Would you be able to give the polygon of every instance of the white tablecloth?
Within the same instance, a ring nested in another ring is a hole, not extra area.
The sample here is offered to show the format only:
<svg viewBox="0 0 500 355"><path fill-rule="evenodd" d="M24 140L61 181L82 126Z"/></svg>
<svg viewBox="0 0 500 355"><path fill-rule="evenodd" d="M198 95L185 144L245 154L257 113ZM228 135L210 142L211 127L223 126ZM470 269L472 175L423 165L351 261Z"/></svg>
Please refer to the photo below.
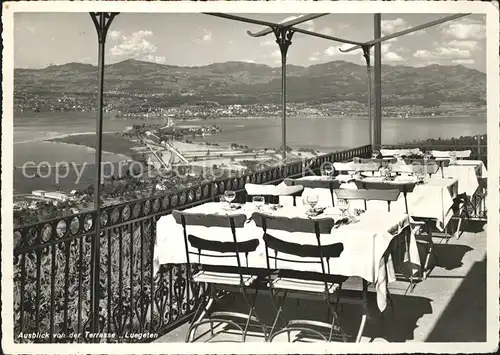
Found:
<svg viewBox="0 0 500 355"><path fill-rule="evenodd" d="M443 172L445 177L452 177L458 179L458 194L464 193L468 196L473 196L479 186L479 184L476 172L476 165L452 165L443 168ZM436 174L440 174L439 172Z"/></svg>
<svg viewBox="0 0 500 355"><path fill-rule="evenodd" d="M457 193L457 179L453 178L442 178L438 175L435 175L424 184L417 184L412 192L407 194L409 215L413 217L427 218L436 220L436 226L441 232L453 216L453 211L450 209L453 203L453 199ZM306 188L302 195L304 201L308 194L314 193L318 195L319 199L318 206L332 206L332 201L329 189L316 189ZM367 201L367 211L387 211L388 207L386 201ZM391 203L391 211L396 211L404 214L406 210L403 193L401 194L399 200ZM350 209L365 209L364 201L360 200L350 201ZM340 188L358 189L354 182L347 182L340 185ZM314 179L326 179L326 177L316 176L308 176L296 180L299 185L301 180L304 179L316 180ZM291 198L281 197L279 202L287 205L292 204ZM334 200L335 206L339 205L335 193ZM376 176L374 180L379 179ZM365 179L373 179L369 177Z"/></svg>
<svg viewBox="0 0 500 355"><path fill-rule="evenodd" d="M487 170L482 160L467 160L463 159L465 160L458 160L456 161L456 165L463 166L463 165L470 166L479 166L479 176L482 177L487 177Z"/></svg>
<svg viewBox="0 0 500 355"><path fill-rule="evenodd" d="M358 276L375 285L377 292L377 303L382 312L386 306L386 299L387 283L395 280L394 266L390 257L387 264L384 260L383 255L392 239L410 224L408 217L401 213L395 212L367 212L358 217L358 222L340 227L332 230L331 234L321 236L323 245L341 242L345 247L340 257L331 259L330 268L332 274L347 276ZM154 254L154 274L158 271L159 265L171 263L186 263L185 247L182 226L176 223L172 215L168 215L160 218L157 224L157 233ZM237 235L238 240L242 241L254 238L260 238L260 243L257 251L249 254L248 261L248 267L266 269L265 247L262 237L262 230L252 221L245 224L244 228L238 230ZM188 233L219 241L232 241L232 236L229 228L188 226ZM244 213L249 217L256 210L254 205L250 203L245 204L242 209L232 212L226 212L222 209L223 203L208 203L188 209L190 212L205 213ZM314 234L304 233L290 233L282 231L267 231L279 239L289 239L304 244L315 245L316 241ZM282 262L278 262L278 268L293 269L303 271L321 272L319 265ZM306 215L303 206L286 206L272 213L289 217ZM218 258L202 257L201 263L217 265L236 265L236 260L232 258ZM412 263L420 263L415 239L412 234L410 242L410 256ZM330 216L335 219L339 217L339 211L335 208L329 208L320 217ZM198 262L196 255L191 257L191 262ZM246 259L242 258L243 264Z"/></svg>

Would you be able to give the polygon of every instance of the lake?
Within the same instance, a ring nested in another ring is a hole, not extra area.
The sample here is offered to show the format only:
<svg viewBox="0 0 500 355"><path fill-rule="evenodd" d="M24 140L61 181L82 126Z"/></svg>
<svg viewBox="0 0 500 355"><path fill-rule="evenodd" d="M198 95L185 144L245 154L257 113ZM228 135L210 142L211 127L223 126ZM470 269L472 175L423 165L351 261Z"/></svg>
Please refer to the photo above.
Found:
<svg viewBox="0 0 500 355"><path fill-rule="evenodd" d="M14 120L14 145L14 166L22 166L26 161L45 162L54 165L59 162L94 163L95 156L94 149L66 144L45 142L40 140L64 134L82 132L95 132L96 113L64 112L49 113L16 113ZM294 148L303 147L327 152L369 144L368 117L336 117L316 118L292 117L287 120L287 145ZM481 117L435 117L403 119L382 119L382 143L387 144L394 144L430 138L447 138L482 134L486 133L486 116ZM276 148L281 146L281 118L266 118L264 119L221 119L197 121L178 121L176 125L216 125L222 128L222 132L209 136L191 138L194 141L217 142L223 144L235 143L257 148ZM165 122L159 119L147 120L114 120L109 116L104 117L103 132L114 132L123 131L126 127L143 123L160 124ZM43 180L35 178L28 182L22 182L17 179L25 180L16 168L16 193L28 192L43 185ZM103 162L118 162L124 157L113 154L103 154ZM83 183L87 185L93 182L92 169L88 169ZM83 185L68 186L60 184L66 188L77 188Z"/></svg>

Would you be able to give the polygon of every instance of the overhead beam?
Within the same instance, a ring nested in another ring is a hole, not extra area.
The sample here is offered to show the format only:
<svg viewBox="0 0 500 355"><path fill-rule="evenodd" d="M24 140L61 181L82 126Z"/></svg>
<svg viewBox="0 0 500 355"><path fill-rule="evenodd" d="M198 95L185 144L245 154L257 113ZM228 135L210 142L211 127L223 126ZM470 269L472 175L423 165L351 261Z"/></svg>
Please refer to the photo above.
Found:
<svg viewBox="0 0 500 355"><path fill-rule="evenodd" d="M291 27L294 31L299 33L306 34L311 36L325 39L343 43L357 45L363 45L364 43L356 41L349 40L337 37L327 35L320 33L309 31L294 27Z"/></svg>
<svg viewBox="0 0 500 355"><path fill-rule="evenodd" d="M288 27L300 24L304 22L312 20L329 14L325 13L321 13L319 14L311 14L300 16L297 18L291 20L276 24L275 27ZM247 31L247 34L253 37L261 37L271 33L273 33L273 28L269 27L271 28L264 29L258 32L254 33Z"/></svg>
<svg viewBox="0 0 500 355"><path fill-rule="evenodd" d="M350 52L361 48L365 45L368 46L372 46L379 43L398 37L417 31L440 24L446 22L450 21L466 16L470 15L470 13L465 14L457 14L449 16L416 26L408 29L391 34L383 37L366 42L344 50L339 50L344 53Z"/></svg>

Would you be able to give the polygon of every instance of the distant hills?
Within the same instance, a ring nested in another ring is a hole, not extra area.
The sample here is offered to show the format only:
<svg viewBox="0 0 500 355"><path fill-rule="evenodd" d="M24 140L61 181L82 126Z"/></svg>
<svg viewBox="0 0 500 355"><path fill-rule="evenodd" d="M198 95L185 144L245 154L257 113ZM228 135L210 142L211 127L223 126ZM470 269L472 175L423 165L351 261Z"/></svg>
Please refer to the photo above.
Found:
<svg viewBox="0 0 500 355"><path fill-rule="evenodd" d="M126 96L140 94L156 93L169 105L192 104L202 101L214 101L220 104L251 103L278 103L281 95L281 70L266 65L243 62L228 62L196 67L185 67L164 65L130 59L105 66L105 90L111 95ZM486 75L476 70L467 68L461 65L453 66L430 65L425 67L382 66L382 85L384 104L410 104L442 102L471 102L484 103L486 92ZM352 101L367 102L367 78L365 66L343 61L334 61L307 67L287 65L287 97L290 102L303 102L314 104L336 101ZM97 89L97 67L89 64L69 63L64 65L52 66L42 69L15 69L14 78L14 89L16 97L35 94L41 97L51 97L63 94L78 96L94 96Z"/></svg>

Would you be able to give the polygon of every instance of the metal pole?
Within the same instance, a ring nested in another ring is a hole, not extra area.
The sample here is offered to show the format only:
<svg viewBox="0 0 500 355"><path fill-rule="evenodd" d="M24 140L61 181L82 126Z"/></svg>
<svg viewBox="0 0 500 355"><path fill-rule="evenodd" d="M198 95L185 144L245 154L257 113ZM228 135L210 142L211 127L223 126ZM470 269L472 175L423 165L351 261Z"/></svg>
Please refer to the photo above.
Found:
<svg viewBox="0 0 500 355"><path fill-rule="evenodd" d="M273 29L276 37L276 43L280 46L281 58L282 67L281 65L282 79L282 158L283 162L285 161L287 152L286 135L286 67L287 51L292 42L291 41L294 31L289 28L285 27L286 28L277 28Z"/></svg>
<svg viewBox="0 0 500 355"><path fill-rule="evenodd" d="M91 260L91 317L91 326L92 332L99 333L100 285L100 280L99 276L100 266L100 239L101 183L102 139L103 111L104 73L105 47L105 43L107 31L116 13L89 13L95 25L98 37L98 112L96 126L96 147L95 152L96 176L94 202L94 208L96 212L95 227L95 232L92 245Z"/></svg>
<svg viewBox="0 0 500 355"><path fill-rule="evenodd" d="M381 81L381 42L379 42L375 44L374 57L374 86L375 96L374 119L374 143L375 147L380 148L381 144L382 126L382 118ZM381 38L381 14L374 14L374 39L378 39Z"/></svg>
<svg viewBox="0 0 500 355"><path fill-rule="evenodd" d="M371 76L370 53L370 46L364 46L363 49L363 53L366 63L367 72L368 98L368 106L369 126L368 124L369 130L369 145L372 147L372 153L374 149L373 142L373 136L372 113L372 87Z"/></svg>
<svg viewBox="0 0 500 355"><path fill-rule="evenodd" d="M285 161L287 152L286 135L286 54L284 57L282 54L282 151L282 157L283 161Z"/></svg>

